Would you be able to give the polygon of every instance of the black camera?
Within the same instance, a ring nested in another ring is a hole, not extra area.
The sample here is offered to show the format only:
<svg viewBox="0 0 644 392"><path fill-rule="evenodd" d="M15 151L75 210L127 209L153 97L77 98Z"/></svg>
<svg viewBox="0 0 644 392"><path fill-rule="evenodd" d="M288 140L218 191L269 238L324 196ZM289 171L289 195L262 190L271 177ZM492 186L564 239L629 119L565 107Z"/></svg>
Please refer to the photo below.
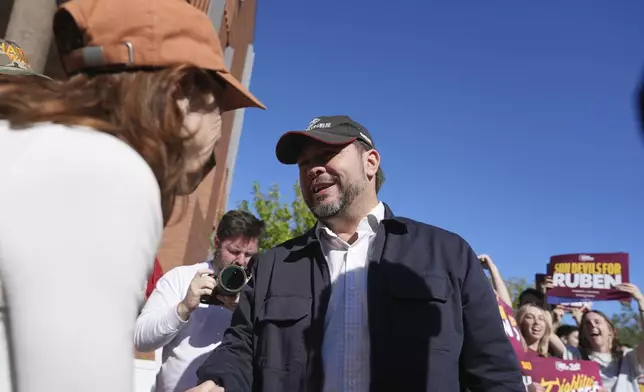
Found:
<svg viewBox="0 0 644 392"><path fill-rule="evenodd" d="M242 290L248 281L249 276L246 268L233 264L223 268L218 275L212 274L210 275L216 280L217 284L211 295L205 295L200 297L200 302L204 304L215 305L222 305L222 302L215 297L218 295L233 297L237 296Z"/></svg>

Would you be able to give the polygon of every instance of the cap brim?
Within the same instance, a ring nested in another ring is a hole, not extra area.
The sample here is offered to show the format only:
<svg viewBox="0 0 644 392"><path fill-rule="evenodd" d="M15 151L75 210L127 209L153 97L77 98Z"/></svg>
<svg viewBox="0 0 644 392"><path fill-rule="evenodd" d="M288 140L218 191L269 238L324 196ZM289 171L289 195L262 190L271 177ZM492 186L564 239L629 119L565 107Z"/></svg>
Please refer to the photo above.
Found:
<svg viewBox="0 0 644 392"><path fill-rule="evenodd" d="M12 75L17 76L36 76L51 80L52 79L42 74L25 70L19 68L13 67L0 66L0 74Z"/></svg>
<svg viewBox="0 0 644 392"><path fill-rule="evenodd" d="M348 145L356 140L355 137L333 134L326 132L315 130L309 131L290 131L281 136L276 146L276 155L278 160L284 164L293 164L297 163L298 157L302 150L302 143L313 140L317 142L329 145L338 146Z"/></svg>
<svg viewBox="0 0 644 392"><path fill-rule="evenodd" d="M226 87L224 91L221 105L222 111L226 111L250 107L255 107L263 109L267 108L255 97L233 76L229 72L215 71L218 76L226 83Z"/></svg>

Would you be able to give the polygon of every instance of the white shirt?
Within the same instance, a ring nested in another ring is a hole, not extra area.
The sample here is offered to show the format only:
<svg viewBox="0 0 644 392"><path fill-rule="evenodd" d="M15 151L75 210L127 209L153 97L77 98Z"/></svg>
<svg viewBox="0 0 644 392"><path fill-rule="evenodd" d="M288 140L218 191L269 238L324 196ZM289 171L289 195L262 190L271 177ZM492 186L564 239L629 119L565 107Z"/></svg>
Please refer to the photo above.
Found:
<svg viewBox="0 0 644 392"><path fill-rule="evenodd" d="M316 234L321 244L322 250L329 267L332 287L328 310L326 315L322 354L324 372L325 376L323 392L368 392L370 380L370 350L367 301L367 272L369 251L375 238L380 221L384 218L384 205L380 202L366 217L361 220L357 228L358 238L351 244L346 243L328 228L318 222Z"/></svg>
<svg viewBox="0 0 644 392"><path fill-rule="evenodd" d="M636 392L640 389L637 381L638 377L644 374L644 366L639 364L636 351L632 349L624 350L623 355L621 359L614 359L610 353L604 353L590 352L589 359L599 364L603 387L612 392Z"/></svg>
<svg viewBox="0 0 644 392"><path fill-rule="evenodd" d="M9 318L12 363L16 373L13 382L19 392L62 391L123 392L132 391L134 384L132 337L136 316L144 297L144 283L151 270L163 230L159 185L151 169L139 154L122 141L110 135L87 128L41 123L19 130L11 129L7 121L0 121L0 274L6 294ZM4 361L0 361L0 367L9 365Z"/></svg>
<svg viewBox="0 0 644 392"><path fill-rule="evenodd" d="M157 377L156 391L163 392L185 391L195 386L198 382L196 371L207 358L211 351L220 344L226 329L230 326L232 311L221 306L200 304L185 322L181 320L176 311L177 306L184 298L198 270L211 267L208 262L175 267L160 278L136 322L134 339L136 348L143 352L153 351L163 346L162 365Z"/></svg>

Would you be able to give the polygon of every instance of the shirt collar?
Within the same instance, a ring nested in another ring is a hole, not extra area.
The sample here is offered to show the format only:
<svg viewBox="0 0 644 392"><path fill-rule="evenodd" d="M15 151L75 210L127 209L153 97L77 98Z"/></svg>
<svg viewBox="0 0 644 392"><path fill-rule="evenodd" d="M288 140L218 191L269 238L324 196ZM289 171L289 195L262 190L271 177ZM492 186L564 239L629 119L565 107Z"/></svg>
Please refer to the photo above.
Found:
<svg viewBox="0 0 644 392"><path fill-rule="evenodd" d="M377 206L368 213L359 223L356 231L357 231L359 235L363 233L376 233L377 230L380 223L384 218L385 214L385 208L382 202L378 202ZM338 237L335 233L320 221L318 220L315 231L317 238L320 239L322 232L332 237Z"/></svg>

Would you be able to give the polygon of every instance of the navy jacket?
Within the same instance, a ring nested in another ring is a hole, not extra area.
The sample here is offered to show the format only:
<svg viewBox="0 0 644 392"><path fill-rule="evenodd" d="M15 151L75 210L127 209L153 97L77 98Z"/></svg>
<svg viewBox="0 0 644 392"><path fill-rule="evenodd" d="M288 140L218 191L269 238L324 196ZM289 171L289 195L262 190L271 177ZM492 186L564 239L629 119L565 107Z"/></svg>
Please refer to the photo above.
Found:
<svg viewBox="0 0 644 392"><path fill-rule="evenodd" d="M380 226L370 253L368 272L368 305L371 348L371 392L409 391L451 392L466 388L473 392L525 392L516 355L504 332L494 293L475 254L461 237L436 227L394 216L386 206L386 215ZM200 381L213 380L228 392L321 392L323 376L321 349L325 316L330 295L329 271L315 233L311 230L260 255L253 265L253 284L246 287L221 345L217 347L197 372Z"/></svg>

